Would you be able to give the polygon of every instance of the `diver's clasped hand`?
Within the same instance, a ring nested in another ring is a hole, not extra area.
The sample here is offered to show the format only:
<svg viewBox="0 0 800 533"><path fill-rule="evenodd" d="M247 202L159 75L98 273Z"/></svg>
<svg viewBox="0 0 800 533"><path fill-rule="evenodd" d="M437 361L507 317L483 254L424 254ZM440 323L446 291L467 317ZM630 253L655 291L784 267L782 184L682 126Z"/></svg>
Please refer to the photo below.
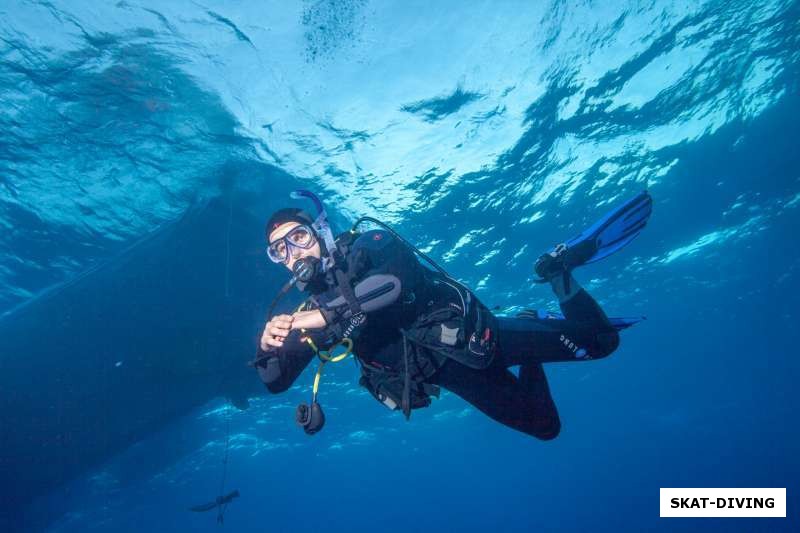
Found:
<svg viewBox="0 0 800 533"><path fill-rule="evenodd" d="M294 315L288 315L284 314L273 317L266 325L260 341L260 346L263 351L269 351L270 347L279 348L283 346L283 342L293 328Z"/></svg>
<svg viewBox="0 0 800 533"><path fill-rule="evenodd" d="M282 346L285 339L292 330L299 329L309 329L307 330L320 329L326 327L326 323L322 313L318 310L311 310L309 311L299 311L290 315L278 315L272 318L266 325L260 341L260 346L263 351L268 351L270 347L279 348Z"/></svg>

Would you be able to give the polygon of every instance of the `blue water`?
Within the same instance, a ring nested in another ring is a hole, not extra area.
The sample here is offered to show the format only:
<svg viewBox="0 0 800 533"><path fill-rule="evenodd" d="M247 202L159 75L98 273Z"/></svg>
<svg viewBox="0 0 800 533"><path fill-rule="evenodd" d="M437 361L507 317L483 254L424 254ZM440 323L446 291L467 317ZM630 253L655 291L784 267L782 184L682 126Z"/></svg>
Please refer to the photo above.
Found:
<svg viewBox="0 0 800 533"><path fill-rule="evenodd" d="M49 335L50 299L72 286L91 287L98 271L111 272L143 240L169 231L186 213L217 199L257 198L246 210L259 221L288 202L288 191L300 185L320 194L341 230L363 214L384 219L474 290L483 301L511 313L524 307L555 308L549 289L533 283L532 262L544 249L575 234L614 204L648 188L656 201L647 231L621 253L576 274L611 315L646 315L648 320L625 333L619 350L606 360L545 367L564 427L558 439L543 443L494 423L450 393L406 421L382 407L357 386L357 368L349 362L326 368L320 395L329 419L324 431L310 439L293 425L294 405L309 398L311 366L285 395L252 397L250 408L241 412L213 393L162 416L71 476L46 487L10 512L29 526L56 532L216 531L215 515L189 513L186 508L215 498L222 477L226 435L231 439L226 486L242 491L227 511L225 527L232 531L492 531L797 530L800 437L796 385L800 372L797 296L800 285L800 150L800 8L796 2L381 2L365 0L282 2L1 2L0 21L0 327L32 309L41 314L42 369L54 361L89 361L87 351L59 350L65 339ZM788 487L788 519L658 519L658 487ZM258 256L266 292L233 290L232 268L264 250L228 257L224 272L203 261L159 275L166 288L194 275L204 288L224 294L226 309L255 305L261 317L285 275ZM45 389L51 411L104 406L115 420L126 415L113 394L83 403L75 382ZM175 370L197 364L181 387L203 373L193 354L211 342L211 329L197 328L168 341ZM157 302L165 320L196 312L192 295ZM158 257L203 251L205 229L199 225L186 252L161 246ZM142 360L110 352L105 380ZM180 388L167 378L149 400L173 403ZM134 282L115 295L120 310L134 303L141 289ZM142 327L142 345L157 350L167 333ZM21 395L5 394L0 412L27 412ZM238 363L251 357L255 340L244 349L219 356ZM47 436L48 418L31 415L29 430ZM2 475L6 495L28 475ZM26 358L26 350L0 354L3 365ZM45 453L30 480L53 467ZM89 324L89 337L107 335L104 323ZM0 447L4 465L24 460ZM34 370L20 387L42 387ZM244 327L254 332L264 325L252 317ZM109 430L95 439L116 443ZM6 442L15 428L1 427ZM231 199L230 212L245 209Z"/></svg>

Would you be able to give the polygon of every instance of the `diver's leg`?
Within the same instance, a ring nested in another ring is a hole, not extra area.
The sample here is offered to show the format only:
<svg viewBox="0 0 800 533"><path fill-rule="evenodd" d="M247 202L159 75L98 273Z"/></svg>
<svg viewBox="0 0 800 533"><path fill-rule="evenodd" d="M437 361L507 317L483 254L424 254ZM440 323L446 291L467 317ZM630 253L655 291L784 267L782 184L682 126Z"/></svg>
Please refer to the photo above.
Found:
<svg viewBox="0 0 800 533"><path fill-rule="evenodd" d="M561 362L602 358L613 352L619 344L619 335L597 302L575 280L570 273L553 277L550 282L565 318L561 319L521 317L496 317L498 348L498 355L507 367L532 362Z"/></svg>
<svg viewBox="0 0 800 533"><path fill-rule="evenodd" d="M472 369L452 360L448 360L432 378L433 382L456 394L493 419L509 427L543 440L555 439L560 430L560 420L541 365L536 364L522 365L519 380L498 361L483 370Z"/></svg>
<svg viewBox="0 0 800 533"><path fill-rule="evenodd" d="M568 319L537 319L517 317L497 317L497 347L496 356L505 367L530 363L559 362L569 362L578 360L597 359L605 357L615 350L619 342L618 332L611 327L599 326L593 323L576 321Z"/></svg>
<svg viewBox="0 0 800 533"><path fill-rule="evenodd" d="M549 423L547 430L546 438L550 439L554 438L559 434L561 427L560 420L555 403L552 397L546 375L542 364L538 363L528 363L520 366L519 371L518 383L523 395L535 403L537 412L542 413L547 413L547 419Z"/></svg>
<svg viewBox="0 0 800 533"><path fill-rule="evenodd" d="M595 324L613 329L606 315L595 299L588 294L573 277L571 273L564 273L551 278L549 282L553 291L559 300L559 305L565 317L569 320Z"/></svg>

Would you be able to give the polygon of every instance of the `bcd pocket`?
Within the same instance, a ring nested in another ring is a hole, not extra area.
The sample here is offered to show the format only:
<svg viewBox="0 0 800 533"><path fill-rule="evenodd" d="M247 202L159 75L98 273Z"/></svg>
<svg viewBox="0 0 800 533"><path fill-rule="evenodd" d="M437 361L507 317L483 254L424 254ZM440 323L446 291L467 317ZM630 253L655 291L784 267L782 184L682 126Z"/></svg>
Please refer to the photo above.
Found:
<svg viewBox="0 0 800 533"><path fill-rule="evenodd" d="M404 383L402 374L381 370L367 369L362 365L362 375L358 383L368 390L374 398L391 410L401 409ZM424 408L431 404L430 396L439 397L439 388L434 385L412 380L410 384L410 409Z"/></svg>

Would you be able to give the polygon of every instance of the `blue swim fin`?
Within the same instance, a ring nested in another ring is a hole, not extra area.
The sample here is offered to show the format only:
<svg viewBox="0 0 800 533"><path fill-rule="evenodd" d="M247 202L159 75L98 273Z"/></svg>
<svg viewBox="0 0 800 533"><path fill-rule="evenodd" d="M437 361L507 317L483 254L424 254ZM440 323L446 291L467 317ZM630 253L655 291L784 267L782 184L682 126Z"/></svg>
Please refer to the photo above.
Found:
<svg viewBox="0 0 800 533"><path fill-rule="evenodd" d="M646 320L646 317L643 316L639 317L609 317L609 321L616 330L619 331L626 329L637 324L642 321Z"/></svg>
<svg viewBox="0 0 800 533"><path fill-rule="evenodd" d="M644 229L652 212L652 199L648 192L644 191L623 205L608 214L577 236L540 257L535 266L536 272L545 280L557 274L570 271L576 267L598 261L618 251L633 240Z"/></svg>

